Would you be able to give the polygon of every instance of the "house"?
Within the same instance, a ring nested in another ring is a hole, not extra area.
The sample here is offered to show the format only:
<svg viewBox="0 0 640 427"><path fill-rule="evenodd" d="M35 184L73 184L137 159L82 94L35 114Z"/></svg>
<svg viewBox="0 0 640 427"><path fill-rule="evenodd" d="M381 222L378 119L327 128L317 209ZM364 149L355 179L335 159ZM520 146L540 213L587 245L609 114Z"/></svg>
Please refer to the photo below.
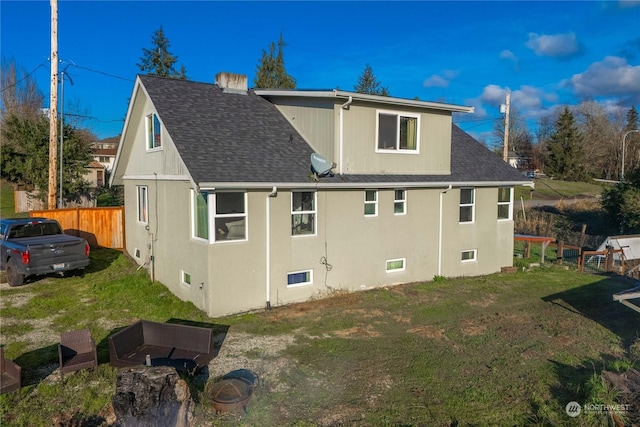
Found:
<svg viewBox="0 0 640 427"><path fill-rule="evenodd" d="M84 173L83 177L89 184L91 188L103 187L106 183L105 178L105 166L101 163L93 159L86 168L86 172Z"/></svg>
<svg viewBox="0 0 640 427"><path fill-rule="evenodd" d="M113 167L114 162L117 151L118 141L117 137L112 137L99 141L95 142L91 144L91 149L95 160L103 165L106 171L111 171Z"/></svg>
<svg viewBox="0 0 640 427"><path fill-rule="evenodd" d="M526 178L452 123L452 113L472 113L468 107L332 90L248 90L246 76L220 72L214 84L139 75L135 81L110 184L124 184L127 252L157 280L182 299L193 303L212 317L322 297L337 289L352 291L447 276L484 275L513 264L513 186L530 184ZM335 166L330 171L310 169L312 157Z"/></svg>

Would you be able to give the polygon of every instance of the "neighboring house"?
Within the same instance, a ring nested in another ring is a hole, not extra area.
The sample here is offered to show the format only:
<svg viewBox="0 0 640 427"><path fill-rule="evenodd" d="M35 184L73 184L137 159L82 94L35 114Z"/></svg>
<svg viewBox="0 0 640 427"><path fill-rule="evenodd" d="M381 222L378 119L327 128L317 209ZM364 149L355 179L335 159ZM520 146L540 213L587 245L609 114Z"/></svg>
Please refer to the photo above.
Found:
<svg viewBox="0 0 640 427"><path fill-rule="evenodd" d="M94 160L102 164L107 171L112 171L117 151L118 141L117 137L112 137L91 144L91 147L94 158Z"/></svg>
<svg viewBox="0 0 640 427"><path fill-rule="evenodd" d="M124 184L127 252L157 280L182 299L190 301L209 315L216 316L308 300L330 294L336 288L351 291L408 282L430 280L435 276L487 275L513 263L513 187L531 182L451 122L453 112L470 113L473 108L341 91L269 90L247 90L247 77L220 72L216 84L140 75L136 79L110 183ZM333 174L317 178L310 168L310 158L314 152L336 166Z"/></svg>
<svg viewBox="0 0 640 427"><path fill-rule="evenodd" d="M106 185L105 178L105 166L98 161L92 160L86 168L86 171L83 177L89 184L90 187L93 188L102 187Z"/></svg>

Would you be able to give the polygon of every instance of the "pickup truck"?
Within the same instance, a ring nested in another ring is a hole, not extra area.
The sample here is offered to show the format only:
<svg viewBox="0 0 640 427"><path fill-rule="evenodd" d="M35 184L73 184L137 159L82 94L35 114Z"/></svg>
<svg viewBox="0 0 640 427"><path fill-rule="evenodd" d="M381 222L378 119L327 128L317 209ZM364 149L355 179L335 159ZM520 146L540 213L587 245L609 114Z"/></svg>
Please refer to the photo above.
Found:
<svg viewBox="0 0 640 427"><path fill-rule="evenodd" d="M0 269L5 270L8 284L12 286L19 286L23 284L25 277L50 273L58 273L63 274L67 271L83 269L89 265L89 259L90 247L86 240L82 238L64 234L59 223L53 219L41 218L22 218L18 219L0 219Z"/></svg>

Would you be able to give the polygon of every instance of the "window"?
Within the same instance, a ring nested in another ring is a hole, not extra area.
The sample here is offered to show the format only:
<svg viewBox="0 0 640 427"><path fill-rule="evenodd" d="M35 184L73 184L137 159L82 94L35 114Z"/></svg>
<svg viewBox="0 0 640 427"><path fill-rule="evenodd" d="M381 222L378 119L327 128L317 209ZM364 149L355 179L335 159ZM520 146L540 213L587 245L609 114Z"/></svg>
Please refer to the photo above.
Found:
<svg viewBox="0 0 640 427"><path fill-rule="evenodd" d="M160 122L156 114L151 114L146 117L146 124L147 146L147 150L157 149L161 147L161 129Z"/></svg>
<svg viewBox="0 0 640 427"><path fill-rule="evenodd" d="M378 206L377 195L378 194L377 190L365 190L364 211L364 216L377 216L377 204Z"/></svg>
<svg viewBox="0 0 640 427"><path fill-rule="evenodd" d="M307 270L305 271L292 272L287 274L287 286L290 287L304 285L313 284L313 270Z"/></svg>
<svg viewBox="0 0 640 427"><path fill-rule="evenodd" d="M461 188L460 191L460 223L474 222L474 215L475 193L475 189L471 188Z"/></svg>
<svg viewBox="0 0 640 427"><path fill-rule="evenodd" d="M414 152L418 152L419 120L420 116L415 114L405 113L400 114L398 113L383 111L378 111L377 150L409 151Z"/></svg>
<svg viewBox="0 0 640 427"><path fill-rule="evenodd" d="M148 223L148 190L147 186L137 186L137 200L138 216L137 218L138 222L146 224Z"/></svg>
<svg viewBox="0 0 640 427"><path fill-rule="evenodd" d="M469 262L476 261L477 255L477 251L478 250L474 249L472 250L468 250L462 251L461 258L462 262Z"/></svg>
<svg viewBox="0 0 640 427"><path fill-rule="evenodd" d="M498 189L498 220L512 220L512 202L513 204L512 195L512 189L508 187L502 187Z"/></svg>
<svg viewBox="0 0 640 427"><path fill-rule="evenodd" d="M389 260L386 261L386 271L387 273L392 272L404 271L405 269L406 258L400 258L399 259L395 259Z"/></svg>
<svg viewBox="0 0 640 427"><path fill-rule="evenodd" d="M299 192L292 192L292 236L305 235L315 235L316 229L315 225L316 217L316 193L312 191L303 191Z"/></svg>
<svg viewBox="0 0 640 427"><path fill-rule="evenodd" d="M191 285L191 275L188 273L184 271L182 271L182 278L181 280L183 285L190 287Z"/></svg>
<svg viewBox="0 0 640 427"><path fill-rule="evenodd" d="M247 224L246 201L246 193L242 192L221 192L215 194L215 213L214 217L215 229L215 241L246 240L247 236L246 228Z"/></svg>
<svg viewBox="0 0 640 427"><path fill-rule="evenodd" d="M394 192L394 215L402 215L406 214L406 191L402 189L395 189Z"/></svg>
<svg viewBox="0 0 640 427"><path fill-rule="evenodd" d="M193 228L192 231L193 237L201 238L207 240L209 239L209 226L208 221L209 217L208 208L208 199L209 193L205 191L198 192L192 191L192 211L193 219L192 224Z"/></svg>

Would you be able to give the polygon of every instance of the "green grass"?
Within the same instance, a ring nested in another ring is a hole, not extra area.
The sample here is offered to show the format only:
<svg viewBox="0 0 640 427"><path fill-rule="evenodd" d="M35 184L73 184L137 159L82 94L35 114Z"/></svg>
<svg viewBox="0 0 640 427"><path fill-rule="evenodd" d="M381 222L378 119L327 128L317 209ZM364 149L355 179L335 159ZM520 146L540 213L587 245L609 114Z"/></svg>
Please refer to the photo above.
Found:
<svg viewBox="0 0 640 427"><path fill-rule="evenodd" d="M7 356L23 366L23 398L19 403L14 393L0 396L0 424L22 426L48 426L61 419L72 425L101 425L108 417L111 398L115 390L116 370L108 365L107 336L139 318L161 321L183 319L229 326L229 334L212 366L229 371L236 360L245 360L245 366L261 377L245 415L212 413L204 391L217 377L188 379L196 403L195 426L310 426L333 425L375 426L470 425L575 425L563 410L568 401L586 402L612 398L611 390L601 388L596 380L602 369L623 370L633 366L640 347L638 313L612 301L611 294L630 287L627 282L611 277L583 274L546 266L520 273L417 283L348 294L337 291L333 297L264 311L211 320L189 303L179 300L118 252L102 249L92 253L92 264L83 277L47 277L19 287L0 289L2 336ZM57 344L60 331L89 326L98 345L100 366L97 372L82 371L65 376L64 388L57 378ZM230 336L244 336L246 346L232 347ZM286 346L274 351L281 337L292 337ZM233 357L223 357L224 346Z"/></svg>
<svg viewBox="0 0 640 427"><path fill-rule="evenodd" d="M532 193L529 187L516 187L515 192L515 199L519 201L521 196L524 200L532 199L537 200L553 200L565 198L586 197L598 197L609 184L590 182L575 182L546 179L534 179L535 185L535 189Z"/></svg>

